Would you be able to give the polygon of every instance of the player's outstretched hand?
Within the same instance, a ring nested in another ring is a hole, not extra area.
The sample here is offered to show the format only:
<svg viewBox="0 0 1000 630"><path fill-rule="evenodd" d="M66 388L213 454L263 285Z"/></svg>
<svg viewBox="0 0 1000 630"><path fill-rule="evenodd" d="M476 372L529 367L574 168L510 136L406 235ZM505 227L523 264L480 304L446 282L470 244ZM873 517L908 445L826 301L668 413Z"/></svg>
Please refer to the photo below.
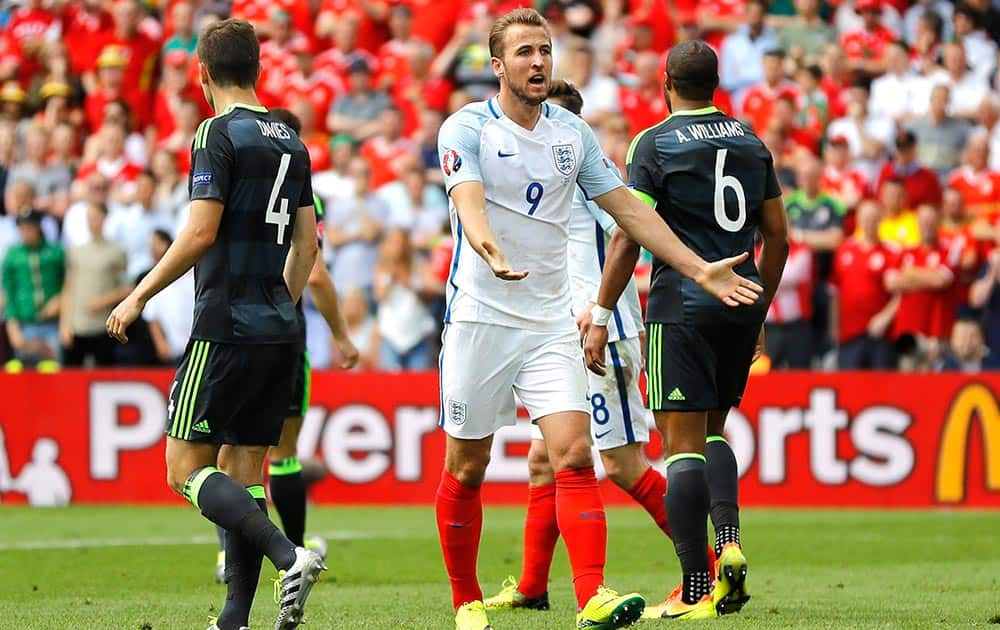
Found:
<svg viewBox="0 0 1000 630"><path fill-rule="evenodd" d="M508 281L516 281L527 277L528 271L514 271L502 252L492 243L488 241L483 241L482 246L487 255L486 260L496 277Z"/></svg>
<svg viewBox="0 0 1000 630"><path fill-rule="evenodd" d="M761 286L735 273L733 268L747 260L749 254L745 252L740 255L709 263L701 277L697 279L698 284L708 292L715 296L728 306L750 305L755 303L763 291Z"/></svg>
<svg viewBox="0 0 1000 630"><path fill-rule="evenodd" d="M341 339L334 338L334 342L342 358L340 365L341 369L348 370L354 367L358 362L360 357L359 352L350 339L346 336Z"/></svg>
<svg viewBox="0 0 1000 630"><path fill-rule="evenodd" d="M106 329L109 335L120 343L125 344L128 340L125 331L133 322L137 320L144 306L142 302L133 295L130 295L113 309L106 323Z"/></svg>
<svg viewBox="0 0 1000 630"><path fill-rule="evenodd" d="M600 376L605 376L605 351L608 339L608 331L606 326L598 326L591 324L588 330L584 345L585 362L588 369Z"/></svg>

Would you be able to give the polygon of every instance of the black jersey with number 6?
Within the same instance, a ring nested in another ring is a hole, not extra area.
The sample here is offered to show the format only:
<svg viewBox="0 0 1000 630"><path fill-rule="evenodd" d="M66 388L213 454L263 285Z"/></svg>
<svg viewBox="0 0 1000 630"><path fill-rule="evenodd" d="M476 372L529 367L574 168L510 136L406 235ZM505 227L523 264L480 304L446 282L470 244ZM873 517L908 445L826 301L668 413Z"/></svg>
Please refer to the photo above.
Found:
<svg viewBox="0 0 1000 630"><path fill-rule="evenodd" d="M291 244L297 209L313 204L308 152L296 134L261 107L236 104L199 125L193 145L189 187L191 200L217 200L223 204L223 212L216 240L195 266L195 305L192 338L225 343L294 343L300 334L295 307L283 278L284 265Z"/></svg>
<svg viewBox="0 0 1000 630"><path fill-rule="evenodd" d="M685 244L704 259L711 262L749 251L751 258L736 269L737 273L760 283L759 274L753 260L755 236L760 225L764 201L781 195L770 152L747 126L712 107L677 112L661 123L644 131L633 140L627 158L629 186L659 214ZM684 323L690 319L691 309L725 308L720 301L703 290L694 282L657 259L654 264L647 310L647 322Z"/></svg>

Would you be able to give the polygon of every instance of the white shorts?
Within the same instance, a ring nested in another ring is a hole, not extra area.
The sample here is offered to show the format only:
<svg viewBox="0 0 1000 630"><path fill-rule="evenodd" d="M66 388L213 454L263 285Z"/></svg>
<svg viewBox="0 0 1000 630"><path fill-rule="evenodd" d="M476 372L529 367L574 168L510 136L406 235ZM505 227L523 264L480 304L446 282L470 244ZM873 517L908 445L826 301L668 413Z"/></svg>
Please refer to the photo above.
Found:
<svg viewBox="0 0 1000 630"><path fill-rule="evenodd" d="M479 439L492 435L501 427L516 424L515 393L528 412L532 421L553 413L571 411L589 412L586 371L578 336L575 331L564 333L538 332L496 325L467 322L446 324L440 358L441 425L450 436L463 439Z"/></svg>
<svg viewBox="0 0 1000 630"><path fill-rule="evenodd" d="M588 377L591 424L591 433L594 445L601 451L635 443L649 442L649 428L652 423L652 414L645 406L639 386L639 376L643 368L643 363L639 338L634 337L608 344L606 351L606 376L600 376L588 370ZM532 439L543 439L539 427L532 425Z"/></svg>

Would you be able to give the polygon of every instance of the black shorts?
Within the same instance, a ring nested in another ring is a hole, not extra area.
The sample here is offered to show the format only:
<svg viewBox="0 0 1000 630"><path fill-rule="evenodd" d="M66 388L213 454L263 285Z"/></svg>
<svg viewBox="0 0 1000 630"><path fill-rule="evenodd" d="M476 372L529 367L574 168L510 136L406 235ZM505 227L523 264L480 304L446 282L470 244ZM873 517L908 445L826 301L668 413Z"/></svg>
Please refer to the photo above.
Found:
<svg viewBox="0 0 1000 630"><path fill-rule="evenodd" d="M227 344L193 339L189 342L170 389L166 434L179 439L204 443L255 446L278 445L296 374L301 372L300 355L293 344Z"/></svg>
<svg viewBox="0 0 1000 630"><path fill-rule="evenodd" d="M309 405L311 385L311 375L309 357L307 351L301 351L298 356L296 372L291 396L285 414L286 417L301 417L305 415Z"/></svg>
<svg viewBox="0 0 1000 630"><path fill-rule="evenodd" d="M715 325L704 325L649 323L647 333L647 388L649 409L656 411L703 411L726 410L739 404L746 386L753 354L760 329L760 323L736 325L728 322Z"/></svg>

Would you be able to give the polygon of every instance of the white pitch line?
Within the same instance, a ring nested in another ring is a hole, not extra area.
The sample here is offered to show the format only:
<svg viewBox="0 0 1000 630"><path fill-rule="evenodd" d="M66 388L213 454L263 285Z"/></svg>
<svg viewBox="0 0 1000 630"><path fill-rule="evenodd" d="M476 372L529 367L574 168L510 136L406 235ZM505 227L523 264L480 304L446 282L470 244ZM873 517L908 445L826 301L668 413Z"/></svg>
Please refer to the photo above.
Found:
<svg viewBox="0 0 1000 630"><path fill-rule="evenodd" d="M27 541L12 543L0 543L0 551L19 551L121 547L142 546L178 546L216 543L218 539L214 536L195 536L193 537L157 537L135 538L81 539L69 539L38 541ZM320 532L318 535L328 540L345 540L372 539L378 536L368 532L344 531Z"/></svg>

